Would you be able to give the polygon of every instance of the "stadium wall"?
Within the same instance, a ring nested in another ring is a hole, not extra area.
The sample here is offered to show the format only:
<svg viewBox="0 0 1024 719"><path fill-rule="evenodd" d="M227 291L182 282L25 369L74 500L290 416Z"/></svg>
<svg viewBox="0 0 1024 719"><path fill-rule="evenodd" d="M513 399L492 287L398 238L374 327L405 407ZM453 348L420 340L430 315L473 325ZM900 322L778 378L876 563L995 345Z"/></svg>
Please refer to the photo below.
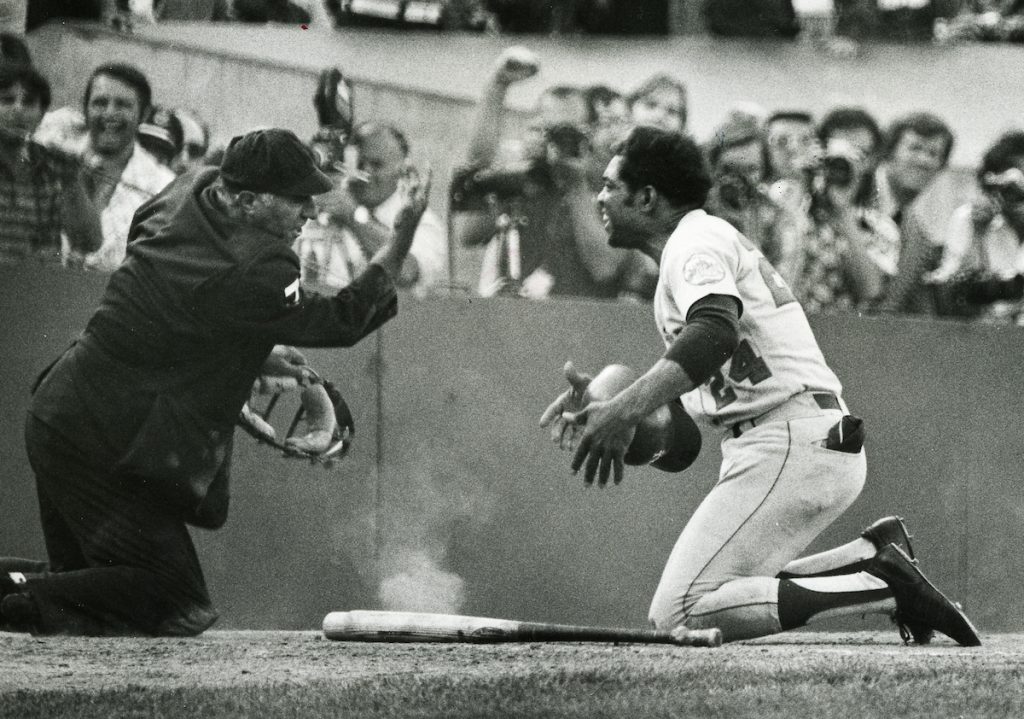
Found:
<svg viewBox="0 0 1024 719"><path fill-rule="evenodd" d="M631 468L621 487L585 489L536 423L544 407L562 388L561 366L567 358L592 371L612 361L645 366L659 356L659 342L647 307L592 302L443 299L419 302L403 296L398 318L351 350L308 352L314 365L340 386L355 414L357 430L353 454L331 472L276 457L241 433L237 437L231 517L222 531L194 533L224 628L311 628L330 610L350 608L396 607L555 621L641 625L662 565L684 522L716 478L719 434L705 430L703 452L695 466L681 476ZM824 351L844 382L848 403L868 426L869 480L856 505L810 547L815 550L854 538L870 521L892 512L907 517L925 573L966 607L982 630L1024 630L1024 570L1018 553L1024 539L1019 478L1024 456L1018 420L1024 383L1024 332L955 322L817 315L811 320ZM33 267L0 267L0 311L3 315L0 438L1 553L43 557L34 489L21 438L30 381L81 329L101 296L105 277ZM847 626L883 626L882 619ZM275 414L284 423L288 407Z"/></svg>

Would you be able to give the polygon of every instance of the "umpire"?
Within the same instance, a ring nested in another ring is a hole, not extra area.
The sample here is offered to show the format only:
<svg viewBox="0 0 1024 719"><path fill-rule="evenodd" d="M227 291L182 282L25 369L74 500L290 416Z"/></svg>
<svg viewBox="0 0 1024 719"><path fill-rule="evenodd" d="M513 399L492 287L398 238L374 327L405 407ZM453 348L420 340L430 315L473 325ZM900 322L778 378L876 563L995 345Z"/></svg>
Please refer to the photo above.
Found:
<svg viewBox="0 0 1024 719"><path fill-rule="evenodd" d="M132 224L127 258L111 277L103 298L80 338L44 371L36 383L26 426L26 449L36 477L40 514L49 562L0 558L0 628L45 634L178 636L200 634L217 620L187 525L219 528L227 517L233 426L256 378L267 371L280 374L282 358L275 345L342 347L354 345L397 313L394 284L426 202L429 184L410 177L392 241L376 254L363 274L333 298L303 294L299 284L299 260L290 248L305 221L315 215L312 196L332 190L331 180L317 169L312 152L290 131L268 128L233 138L220 166L184 176L138 210Z"/></svg>

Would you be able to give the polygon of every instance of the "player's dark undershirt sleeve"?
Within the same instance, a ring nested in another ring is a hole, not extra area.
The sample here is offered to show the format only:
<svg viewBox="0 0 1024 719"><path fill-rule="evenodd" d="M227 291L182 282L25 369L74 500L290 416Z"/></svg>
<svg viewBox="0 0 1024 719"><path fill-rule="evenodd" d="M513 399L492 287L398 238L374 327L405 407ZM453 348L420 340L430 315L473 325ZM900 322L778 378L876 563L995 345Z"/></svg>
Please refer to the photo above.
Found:
<svg viewBox="0 0 1024 719"><path fill-rule="evenodd" d="M686 318L686 323L664 355L665 359L675 362L681 366L695 386L703 384L733 355L739 343L738 325L741 306L737 298L725 295L709 295L699 300L691 306Z"/></svg>

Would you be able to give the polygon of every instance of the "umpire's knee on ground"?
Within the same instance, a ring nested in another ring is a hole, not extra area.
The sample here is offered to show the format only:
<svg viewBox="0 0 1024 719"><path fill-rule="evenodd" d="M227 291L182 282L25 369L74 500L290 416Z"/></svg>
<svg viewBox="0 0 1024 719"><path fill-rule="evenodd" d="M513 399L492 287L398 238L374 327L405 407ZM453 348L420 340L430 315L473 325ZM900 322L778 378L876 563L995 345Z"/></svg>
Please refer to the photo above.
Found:
<svg viewBox="0 0 1024 719"><path fill-rule="evenodd" d="M26 575L25 592L33 599L37 615L31 629L44 634L185 636L199 634L213 624L218 615L212 606L191 537L183 519L149 497L145 487L110 472L44 424L30 416L26 426L26 445L36 479L42 525L50 567L48 572Z"/></svg>

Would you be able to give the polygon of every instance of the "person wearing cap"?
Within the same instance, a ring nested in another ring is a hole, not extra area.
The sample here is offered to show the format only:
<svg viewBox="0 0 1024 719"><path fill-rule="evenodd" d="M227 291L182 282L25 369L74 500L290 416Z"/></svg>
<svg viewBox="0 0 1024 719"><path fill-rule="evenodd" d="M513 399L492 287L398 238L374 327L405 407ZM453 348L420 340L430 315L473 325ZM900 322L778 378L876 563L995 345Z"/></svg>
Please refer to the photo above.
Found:
<svg viewBox="0 0 1024 719"><path fill-rule="evenodd" d="M139 125L137 133L137 142L163 166L174 172L173 163L182 150L184 141L184 134L183 125L174 112L158 105L154 105L150 109L144 122Z"/></svg>
<svg viewBox="0 0 1024 719"><path fill-rule="evenodd" d="M42 634L175 636L200 634L217 619L187 527L218 528L227 520L233 427L257 377L266 374L308 379L310 370L294 346L343 347L354 345L397 313L396 278L425 205L430 181L409 175L393 238L373 256L365 271L336 296L306 295L300 286L299 261L290 246L314 211L313 196L331 190L332 181L317 168L312 152L290 131L268 128L233 138L220 167L184 175L136 213L125 260L111 276L102 301L79 338L38 377L26 423L26 449L36 478L48 562L0 557L0 630L27 630Z"/></svg>

